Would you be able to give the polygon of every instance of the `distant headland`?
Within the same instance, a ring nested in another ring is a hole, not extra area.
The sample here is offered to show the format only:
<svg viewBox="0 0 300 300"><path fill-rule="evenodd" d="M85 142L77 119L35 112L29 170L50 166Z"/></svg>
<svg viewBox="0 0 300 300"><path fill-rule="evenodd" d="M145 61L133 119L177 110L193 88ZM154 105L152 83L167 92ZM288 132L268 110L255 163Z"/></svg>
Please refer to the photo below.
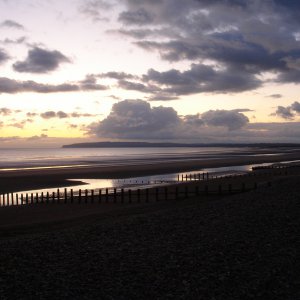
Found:
<svg viewBox="0 0 300 300"><path fill-rule="evenodd" d="M208 143L210 144L202 143L164 143L142 142L112 142L106 141L104 142L77 143L73 144L63 145L62 148L150 148L183 147L230 147L282 147L300 147L300 144L292 143L258 143L252 144L220 143Z"/></svg>

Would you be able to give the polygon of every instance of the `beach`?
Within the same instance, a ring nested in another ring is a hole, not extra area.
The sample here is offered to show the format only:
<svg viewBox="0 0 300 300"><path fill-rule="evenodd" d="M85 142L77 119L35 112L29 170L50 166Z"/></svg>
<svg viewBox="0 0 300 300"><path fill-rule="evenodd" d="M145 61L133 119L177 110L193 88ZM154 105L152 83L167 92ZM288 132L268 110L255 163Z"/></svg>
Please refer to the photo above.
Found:
<svg viewBox="0 0 300 300"><path fill-rule="evenodd" d="M0 193L7 193L33 189L76 185L72 182L68 181L73 179L94 178L125 178L159 174L165 174L177 172L184 172L196 170L200 171L206 168L222 167L264 163L272 163L284 161L300 160L300 152L294 152L274 155L254 155L252 154L247 156L229 155L225 158L201 159L196 159L187 157L183 160L152 162L148 160L145 162L104 166L99 166L96 164L92 164L85 166L70 166L66 168L57 167L24 169L20 169L4 171L0 171Z"/></svg>
<svg viewBox="0 0 300 300"><path fill-rule="evenodd" d="M233 195L223 195L201 196L175 201L163 201L156 203L126 204L114 210L108 204L106 209L99 211L91 206L85 208L85 204L75 205L74 218L63 222L61 220L16 227L12 225L0 228L1 249L0 254L0 295L4 299L184 299L298 299L300 295L298 280L299 265L296 259L299 251L299 176L288 176L284 178L272 179L272 186L260 185L257 190ZM34 206L28 207L2 208L2 212L19 209L19 215L31 211L34 216ZM65 204L55 205L48 211L52 214ZM77 215L78 207L84 211L81 215Z"/></svg>

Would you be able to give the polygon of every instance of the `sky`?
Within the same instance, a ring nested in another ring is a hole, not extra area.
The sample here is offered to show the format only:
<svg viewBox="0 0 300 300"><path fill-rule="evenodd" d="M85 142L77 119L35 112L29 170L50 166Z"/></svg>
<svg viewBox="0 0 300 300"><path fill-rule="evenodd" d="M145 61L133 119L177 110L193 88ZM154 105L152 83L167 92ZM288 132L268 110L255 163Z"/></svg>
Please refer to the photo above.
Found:
<svg viewBox="0 0 300 300"><path fill-rule="evenodd" d="M299 96L300 70L300 2L296 0L123 0L0 0L0 147L59 147L64 144L79 142L108 141L134 141L219 143L300 142L300 101Z"/></svg>

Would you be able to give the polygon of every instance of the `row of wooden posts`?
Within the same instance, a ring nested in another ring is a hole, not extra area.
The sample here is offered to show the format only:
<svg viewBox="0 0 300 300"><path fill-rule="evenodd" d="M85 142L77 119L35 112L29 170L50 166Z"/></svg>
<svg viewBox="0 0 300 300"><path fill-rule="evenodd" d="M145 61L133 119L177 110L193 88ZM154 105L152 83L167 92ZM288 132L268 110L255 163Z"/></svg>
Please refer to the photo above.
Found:
<svg viewBox="0 0 300 300"><path fill-rule="evenodd" d="M222 183L218 185L217 189L209 189L208 185L204 185L204 189L200 190L199 186L178 185L174 187L167 186L154 188L138 189L133 190L131 189L119 189L115 188L113 189L83 190L79 189L78 193L74 193L73 189L67 190L66 188L62 193L58 188L57 192L36 194L31 193L21 194L14 194L12 193L4 195L0 195L0 206L9 206L35 204L64 203L103 203L101 202L107 203L111 202L115 203L119 202L124 203L140 202L142 201L149 202L151 198L152 201L169 200L174 200L182 198L187 198L194 195L206 194L204 195L213 194L228 194L246 191L246 184L244 182L238 187L233 188L232 184L228 184L226 188ZM251 187L247 186L247 189L257 189L257 183L255 182Z"/></svg>
<svg viewBox="0 0 300 300"><path fill-rule="evenodd" d="M8 193L0 195L0 206L11 206L28 204L49 203L70 203L107 202L111 201L114 202L120 201L121 203L125 202L125 198L130 203L134 201L140 202L142 198L147 202L149 201L150 197L155 199L155 201L170 199L177 199L183 196L187 198L192 192L195 196L201 193L208 194L216 193L221 194L225 192L230 193L242 192L246 190L245 183L242 183L240 187L236 189L232 189L232 184L228 184L227 188L219 184L217 190L210 190L208 185L204 185L204 190L200 191L199 186L195 186L194 193L188 185L183 186L184 190L182 192L182 186L179 184L178 186L171 188L167 186L163 187L136 189L126 189L121 188L90 190L80 190L75 194L72 188L71 190L64 189L62 193L58 188L57 192L36 194L31 193L21 194ZM262 173L250 172L243 175L239 174L226 176L222 175L213 175L206 172L206 173L179 175L177 177L177 181L201 181L205 180L209 181L223 177L235 178L236 177L245 177L261 175L274 175L270 173ZM281 172L277 175L288 175L287 171ZM257 184L255 181L251 189L257 188ZM162 185L165 181L161 181Z"/></svg>

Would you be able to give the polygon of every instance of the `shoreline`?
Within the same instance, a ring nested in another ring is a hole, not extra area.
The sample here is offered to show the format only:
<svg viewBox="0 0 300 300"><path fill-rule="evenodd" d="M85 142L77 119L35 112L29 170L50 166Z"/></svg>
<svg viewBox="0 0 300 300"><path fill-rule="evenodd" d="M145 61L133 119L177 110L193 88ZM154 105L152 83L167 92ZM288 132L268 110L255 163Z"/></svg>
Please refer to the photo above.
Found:
<svg viewBox="0 0 300 300"><path fill-rule="evenodd" d="M286 154L267 156L234 156L218 159L197 160L188 158L184 161L180 161L160 163L152 163L111 166L93 166L93 165L81 167L76 166L68 168L56 168L20 170L0 171L0 193L17 192L28 189L51 188L74 185L71 179L118 179L143 176L152 175L160 175L181 172L187 172L211 168L237 166L252 164L269 163L274 163L284 161L300 160L300 153L293 153L291 154Z"/></svg>

